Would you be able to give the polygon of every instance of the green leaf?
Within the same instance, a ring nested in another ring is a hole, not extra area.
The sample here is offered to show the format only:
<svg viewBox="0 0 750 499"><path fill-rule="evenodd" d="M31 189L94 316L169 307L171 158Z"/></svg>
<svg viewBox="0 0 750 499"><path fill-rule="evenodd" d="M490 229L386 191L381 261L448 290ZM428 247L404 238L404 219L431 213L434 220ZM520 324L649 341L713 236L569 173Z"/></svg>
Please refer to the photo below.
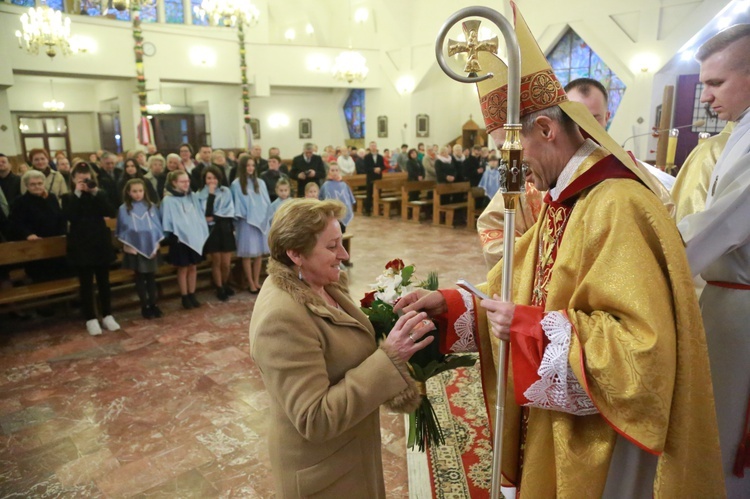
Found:
<svg viewBox="0 0 750 499"><path fill-rule="evenodd" d="M401 271L402 283L405 286L410 284L410 280L412 276L414 273L415 269L413 265L408 265L410 266L407 266Z"/></svg>

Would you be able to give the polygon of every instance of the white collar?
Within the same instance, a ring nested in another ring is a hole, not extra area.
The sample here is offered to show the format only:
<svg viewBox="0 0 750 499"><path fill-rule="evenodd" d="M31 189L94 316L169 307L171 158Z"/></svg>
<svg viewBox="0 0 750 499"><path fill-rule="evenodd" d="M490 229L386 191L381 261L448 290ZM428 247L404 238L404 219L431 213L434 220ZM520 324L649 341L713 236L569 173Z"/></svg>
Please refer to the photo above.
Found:
<svg viewBox="0 0 750 499"><path fill-rule="evenodd" d="M588 138L569 160L567 164L559 176L557 180L556 186L549 191L552 200L556 201L562 192L569 184L578 168L588 156L590 156L599 146L592 139Z"/></svg>

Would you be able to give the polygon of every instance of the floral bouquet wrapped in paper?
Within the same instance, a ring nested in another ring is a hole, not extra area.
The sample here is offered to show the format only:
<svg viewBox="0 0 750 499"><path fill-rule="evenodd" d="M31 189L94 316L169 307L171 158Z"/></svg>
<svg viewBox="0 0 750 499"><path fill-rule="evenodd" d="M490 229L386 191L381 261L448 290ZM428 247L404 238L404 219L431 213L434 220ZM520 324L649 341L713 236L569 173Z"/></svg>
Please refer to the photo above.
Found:
<svg viewBox="0 0 750 499"><path fill-rule="evenodd" d="M440 355L437 341L433 341L430 345L416 353L409 361L410 372L421 388L422 398L420 405L409 417L410 421L408 432L407 444L411 449L416 444L423 453L428 445L444 444L444 437L433 408L426 394L425 384L429 378L447 370L474 365L476 360L472 357L457 355ZM430 272L424 281L416 281L414 265L405 266L403 260L395 259L386 264L384 273L377 277L377 282L372 285L373 289L360 301L362 311L367 315L379 338L385 338L398 320L398 315L392 310L395 303L403 296L419 288L430 290L438 290L438 275L434 272ZM437 334L435 331L429 334Z"/></svg>

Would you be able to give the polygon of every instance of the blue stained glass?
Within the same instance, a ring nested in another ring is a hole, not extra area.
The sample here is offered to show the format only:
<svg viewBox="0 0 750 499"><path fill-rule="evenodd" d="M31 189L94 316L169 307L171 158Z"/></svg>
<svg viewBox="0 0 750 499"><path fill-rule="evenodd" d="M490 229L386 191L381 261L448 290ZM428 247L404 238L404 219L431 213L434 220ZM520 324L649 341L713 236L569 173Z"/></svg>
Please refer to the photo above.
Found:
<svg viewBox="0 0 750 499"><path fill-rule="evenodd" d="M123 21L129 21L130 19L130 14L129 10L118 11L118 10L112 8L107 10L107 15L114 15L115 19Z"/></svg>
<svg viewBox="0 0 750 499"><path fill-rule="evenodd" d="M365 96L364 89L352 89L343 107L348 130L351 139L365 138Z"/></svg>
<svg viewBox="0 0 750 499"><path fill-rule="evenodd" d="M100 5L95 2L90 0L81 0L81 15L97 16L101 15Z"/></svg>
<svg viewBox="0 0 750 499"><path fill-rule="evenodd" d="M209 25L208 18L203 19L198 15L197 10L201 8L202 0L191 0L192 16L192 20L194 25L200 25L207 26Z"/></svg>
<svg viewBox="0 0 750 499"><path fill-rule="evenodd" d="M184 24L184 15L183 4L182 0L165 0L166 23Z"/></svg>
<svg viewBox="0 0 750 499"><path fill-rule="evenodd" d="M610 123L621 102L626 86L606 64L570 27L565 34L548 55L548 61L563 86L572 80L583 77L587 77L600 81L608 92L608 105L611 116Z"/></svg>
<svg viewBox="0 0 750 499"><path fill-rule="evenodd" d="M157 13L156 2L152 2L151 4L143 6L141 10L141 18L142 22L157 22Z"/></svg>
<svg viewBox="0 0 750 499"><path fill-rule="evenodd" d="M46 0L46 5L54 10L64 11L64 4L63 0Z"/></svg>
<svg viewBox="0 0 750 499"><path fill-rule="evenodd" d="M11 4L27 7L35 7L35 0L11 0Z"/></svg>

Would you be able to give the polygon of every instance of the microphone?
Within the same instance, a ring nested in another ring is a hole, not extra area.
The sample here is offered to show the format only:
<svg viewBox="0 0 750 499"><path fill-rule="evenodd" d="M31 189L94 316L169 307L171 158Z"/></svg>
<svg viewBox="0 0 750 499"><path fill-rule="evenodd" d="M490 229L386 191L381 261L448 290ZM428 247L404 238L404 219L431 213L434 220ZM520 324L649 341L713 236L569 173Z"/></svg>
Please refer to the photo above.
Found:
<svg viewBox="0 0 750 499"><path fill-rule="evenodd" d="M697 120L690 124L671 128L662 129L658 130L654 128L651 132L649 132L633 135L625 139L625 141L620 146L624 148L626 142L631 139L647 135L652 135L658 137L661 132L668 132L673 129L678 129L692 127L701 127L706 124L706 120L702 119Z"/></svg>

